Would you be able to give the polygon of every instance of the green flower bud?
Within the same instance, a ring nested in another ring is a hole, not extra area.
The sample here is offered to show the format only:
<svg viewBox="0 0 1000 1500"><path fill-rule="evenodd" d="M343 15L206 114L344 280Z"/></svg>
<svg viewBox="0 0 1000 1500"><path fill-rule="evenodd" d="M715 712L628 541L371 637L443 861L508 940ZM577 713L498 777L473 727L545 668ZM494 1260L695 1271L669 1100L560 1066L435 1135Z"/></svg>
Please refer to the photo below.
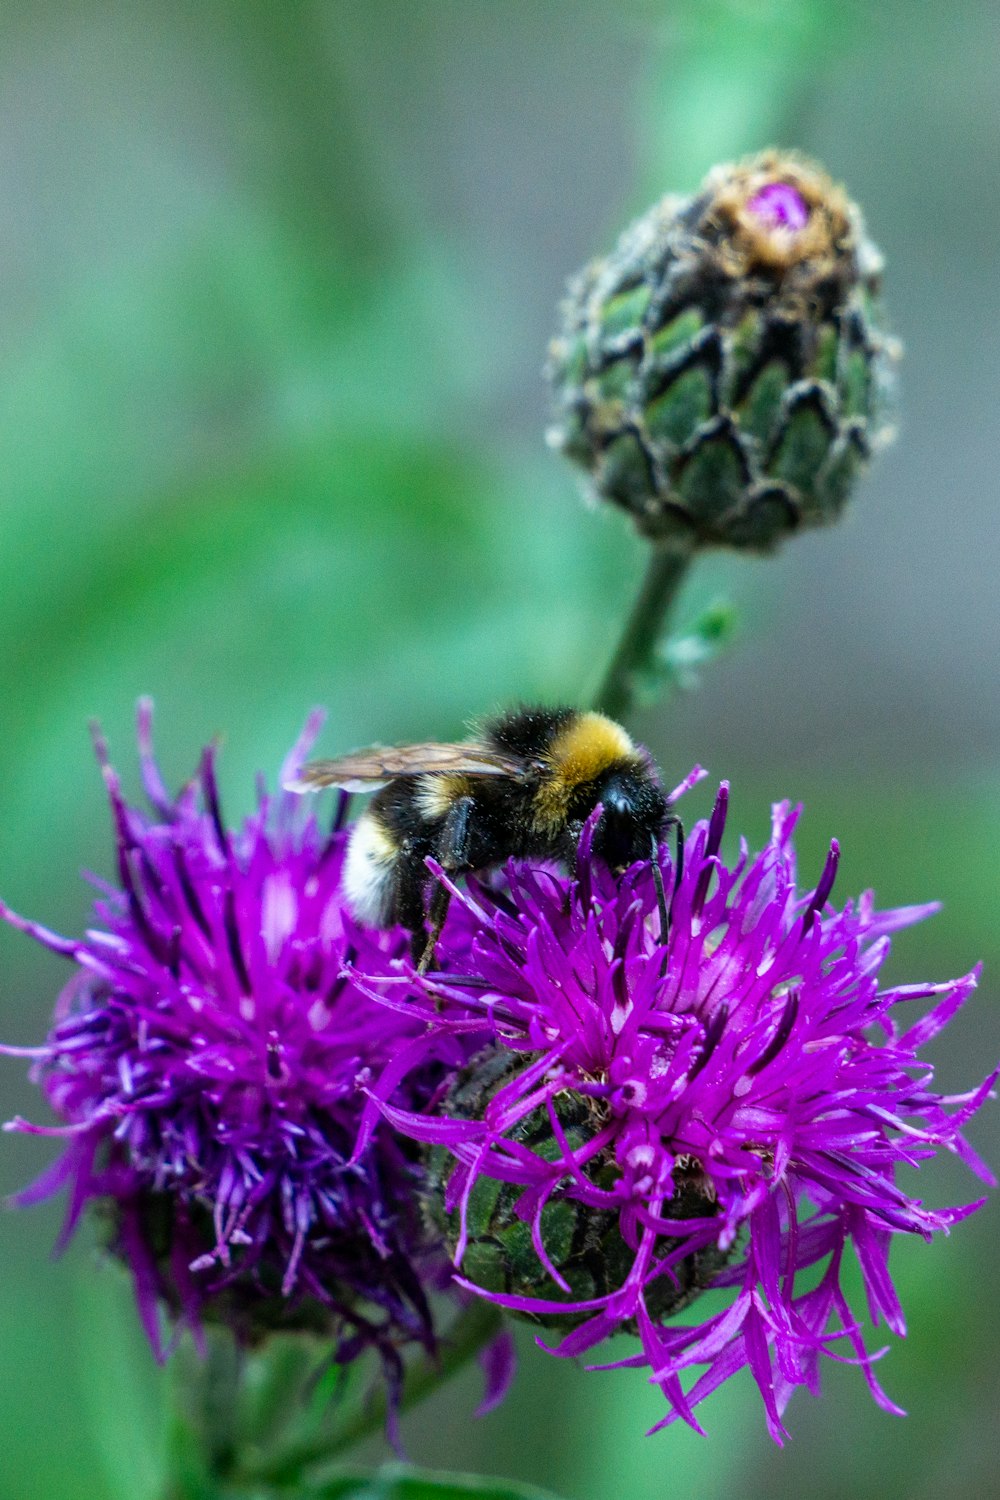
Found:
<svg viewBox="0 0 1000 1500"><path fill-rule="evenodd" d="M745 161L716 167L694 197L667 196L625 232L610 257L595 261L572 280L562 311L563 331L551 346L550 375L557 405L549 440L588 471L595 493L628 511L644 536L684 548L722 544L766 553L799 527L829 523L839 517L858 473L876 446L891 436L889 408L896 343L884 333L879 302L882 256L866 237L860 211L820 168L799 156L770 151Z"/></svg>
<svg viewBox="0 0 1000 1500"><path fill-rule="evenodd" d="M485 1291L541 1300L574 1303L607 1295L621 1287L635 1261L635 1251L623 1239L618 1211L592 1208L573 1196L573 1180L568 1173L541 1213L540 1228L544 1251L571 1289L567 1293L551 1277L535 1251L530 1223L515 1213L522 1189L481 1174L475 1181L466 1211L467 1243L459 1268L461 1275ZM457 1077L442 1109L453 1118L480 1120L494 1095L526 1066L526 1060L503 1049L488 1049ZM662 1274L646 1290L646 1306L657 1321L692 1303L725 1262L727 1256L713 1246L679 1261L672 1276ZM445 1210L445 1189L454 1160L444 1147L428 1151L426 1201L428 1220L454 1260L460 1236L460 1214ZM574 1155L601 1129L601 1106L594 1100L567 1089L555 1096L554 1110ZM717 1211L714 1196L695 1162L687 1172L680 1165L675 1173L675 1194L665 1211L675 1218L700 1218ZM554 1135L547 1108L539 1106L510 1128L507 1137L547 1162L558 1162L564 1154ZM548 1327L573 1328L592 1314L575 1308L564 1313L511 1312ZM590 1162L589 1175L596 1187L609 1191L621 1173L613 1160L599 1155ZM656 1242L656 1258L666 1255L675 1242L664 1236Z"/></svg>

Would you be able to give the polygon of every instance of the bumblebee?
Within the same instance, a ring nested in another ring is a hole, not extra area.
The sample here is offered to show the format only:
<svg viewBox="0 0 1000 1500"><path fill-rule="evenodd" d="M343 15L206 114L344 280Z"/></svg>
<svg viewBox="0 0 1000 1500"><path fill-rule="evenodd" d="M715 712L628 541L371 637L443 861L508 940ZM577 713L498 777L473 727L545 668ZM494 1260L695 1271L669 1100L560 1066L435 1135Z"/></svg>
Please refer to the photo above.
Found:
<svg viewBox="0 0 1000 1500"><path fill-rule="evenodd" d="M431 856L449 876L489 869L511 858L555 861L571 867L585 822L600 803L602 811L593 836L592 853L617 873L643 857L651 859L664 939L669 923L658 857L659 845L669 827L677 829L678 875L682 854L682 827L662 791L653 761L616 722L602 714L566 708L520 707L485 721L472 739L457 743L428 743L392 748L375 747L305 766L288 785L292 791L310 791L329 786L376 794L351 831L343 874L347 902L358 920L380 928L400 924L412 933L413 955L422 973L429 967L448 908L449 891L429 873L425 861Z"/></svg>

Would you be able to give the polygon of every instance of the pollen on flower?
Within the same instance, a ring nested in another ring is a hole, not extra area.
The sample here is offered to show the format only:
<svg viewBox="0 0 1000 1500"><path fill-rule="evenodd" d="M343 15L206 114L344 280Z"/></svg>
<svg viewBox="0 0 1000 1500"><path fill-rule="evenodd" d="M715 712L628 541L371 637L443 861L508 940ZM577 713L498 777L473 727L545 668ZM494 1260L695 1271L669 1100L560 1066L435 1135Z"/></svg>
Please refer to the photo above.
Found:
<svg viewBox="0 0 1000 1500"><path fill-rule="evenodd" d="M848 1249L860 1263L871 1318L901 1335L904 1317L888 1269L889 1248L897 1235L945 1232L980 1205L933 1210L897 1182L898 1168L917 1166L941 1149L956 1153L984 1181L994 1180L962 1132L990 1093L998 1071L966 1094L936 1094L923 1050L974 991L976 972L952 982L878 988L892 934L932 913L934 906L878 911L869 892L839 908L830 903L840 853L835 841L816 887L799 889L793 840L798 811L778 804L769 843L753 858L744 843L733 861L721 853L729 791L723 783L712 815L690 834L679 883L664 851L662 876L672 906L669 938L662 946L651 866L640 862L619 878L591 858L586 829L574 878L511 864L502 889L458 888L438 949L438 972L410 982L423 1012L427 1047L452 1034L478 1052L455 1076L433 1116L392 1101L398 1069L371 1085L384 1117L427 1147L431 1205L467 1289L562 1336L542 1346L563 1357L585 1354L618 1330L638 1333L643 1351L594 1368L644 1366L669 1406L660 1427L680 1418L701 1431L695 1409L721 1383L747 1365L761 1391L769 1430L781 1442L784 1408L797 1385L818 1391L821 1356L857 1363L879 1405L897 1411L877 1382L860 1312L849 1305L840 1275ZM709 1287L726 1292L730 1303L700 1319L673 1320ZM367 989L400 1004L399 977L371 970ZM921 999L932 1003L921 1019L912 1014Z"/></svg>
<svg viewBox="0 0 1000 1500"><path fill-rule="evenodd" d="M251 1342L275 1328L306 1328L329 1336L341 1361L375 1345L392 1380L399 1376L399 1349L411 1340L433 1349L436 1337L427 1292L448 1276L444 1258L427 1236L415 1194L421 1171L414 1146L383 1125L358 1149L365 1069L380 1068L422 1029L422 1019L372 1002L352 981L353 964L399 965L408 946L404 933L367 933L353 922L341 898L343 802L331 829L304 813L300 798L261 796L243 825L227 829L220 808L213 749L205 750L197 776L175 798L166 792L152 753L150 705L144 703L138 716L141 766L149 813L127 803L100 739L97 745L115 828L118 887L101 886L93 929L80 939L64 939L0 906L0 915L74 965L33 1072L60 1122L55 1127L11 1125L66 1141L63 1157L19 1201L28 1204L65 1187L69 1201L64 1242L87 1207L96 1207L110 1247L131 1269L142 1320L158 1355L167 1352L161 1309L198 1334L204 1321L220 1321ZM420 1066L399 1096L412 1107L428 1100L442 1067ZM320 724L315 715L292 756L301 761Z"/></svg>

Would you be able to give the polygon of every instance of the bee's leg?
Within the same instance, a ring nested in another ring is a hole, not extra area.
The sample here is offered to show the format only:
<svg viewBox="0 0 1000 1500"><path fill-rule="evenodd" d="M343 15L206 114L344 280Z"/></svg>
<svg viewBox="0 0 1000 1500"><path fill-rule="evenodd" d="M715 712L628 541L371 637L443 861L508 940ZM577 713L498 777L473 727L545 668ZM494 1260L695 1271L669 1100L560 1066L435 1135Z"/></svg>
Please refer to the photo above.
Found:
<svg viewBox="0 0 1000 1500"><path fill-rule="evenodd" d="M683 824L680 818L672 814L668 826L673 826L675 830L675 865L671 905L671 909L680 886L684 870L685 837Z"/></svg>
<svg viewBox="0 0 1000 1500"><path fill-rule="evenodd" d="M437 851L438 862L449 875L467 868L470 837L470 816L474 800L467 796L458 799L453 803L446 817L440 834ZM418 966L418 973L425 973L433 961L437 941L446 919L451 892L437 881L429 903L427 916L430 930Z"/></svg>
<svg viewBox="0 0 1000 1500"><path fill-rule="evenodd" d="M660 942L665 943L669 934L671 916L683 873L684 863L684 831L682 821L674 814L669 814L664 826L664 832L673 826L675 830L675 846L674 875L669 909L666 903L662 877L658 859L659 841L655 835L653 841L652 866L660 917Z"/></svg>
<svg viewBox="0 0 1000 1500"><path fill-rule="evenodd" d="M437 881L428 906L428 915L429 933L419 935L421 940L420 945L422 949L417 967L418 973L424 974L433 962L437 941L445 921L451 897L450 891Z"/></svg>
<svg viewBox="0 0 1000 1500"><path fill-rule="evenodd" d="M424 951L425 945L423 891L427 876L422 851L413 850L411 843L407 841L400 850L396 865L391 918L409 931L411 938L411 951L414 963L418 963Z"/></svg>
<svg viewBox="0 0 1000 1500"><path fill-rule="evenodd" d="M651 852L651 866L660 920L659 940L662 945L666 942L669 931L669 914L666 902L662 874L659 862L659 838L653 833Z"/></svg>

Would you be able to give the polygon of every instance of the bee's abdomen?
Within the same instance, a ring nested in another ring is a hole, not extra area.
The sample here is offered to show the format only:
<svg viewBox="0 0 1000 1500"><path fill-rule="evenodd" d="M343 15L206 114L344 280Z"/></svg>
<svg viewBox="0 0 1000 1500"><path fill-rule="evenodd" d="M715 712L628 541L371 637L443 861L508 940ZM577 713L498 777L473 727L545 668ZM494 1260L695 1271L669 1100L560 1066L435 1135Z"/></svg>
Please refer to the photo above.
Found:
<svg viewBox="0 0 1000 1500"><path fill-rule="evenodd" d="M349 841L343 872L343 886L349 907L359 921L378 927L390 926L396 918L395 909L396 878L400 847L397 837L374 809L368 808L354 824Z"/></svg>

